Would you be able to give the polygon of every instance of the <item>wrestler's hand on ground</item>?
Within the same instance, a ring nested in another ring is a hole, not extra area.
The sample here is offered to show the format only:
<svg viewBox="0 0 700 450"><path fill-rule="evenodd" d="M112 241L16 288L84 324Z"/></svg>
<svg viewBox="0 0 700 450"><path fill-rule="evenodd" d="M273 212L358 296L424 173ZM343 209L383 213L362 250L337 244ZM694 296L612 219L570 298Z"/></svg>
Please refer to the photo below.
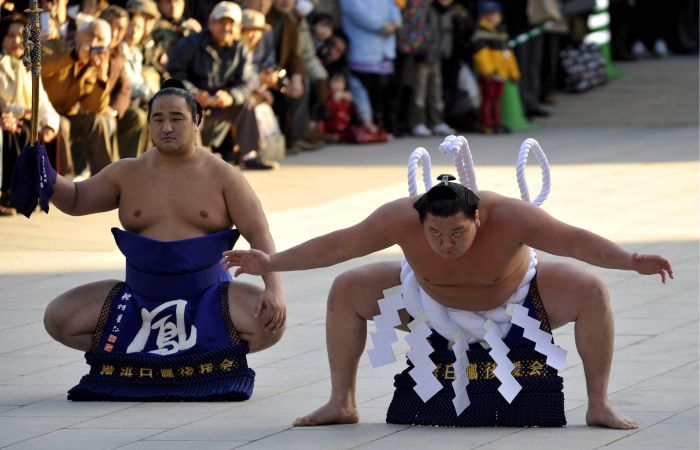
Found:
<svg viewBox="0 0 700 450"><path fill-rule="evenodd" d="M673 271L669 262L665 259L658 255L650 255L634 253L632 256L632 269L643 275L647 275L660 274L662 282L665 284L667 275L672 279L674 278Z"/></svg>
<svg viewBox="0 0 700 450"><path fill-rule="evenodd" d="M286 320L286 305L281 290L275 287L266 287L264 291L259 295L254 314L255 317L261 317L265 331L275 333L282 329Z"/></svg>
<svg viewBox="0 0 700 450"><path fill-rule="evenodd" d="M221 262L226 270L232 267L238 267L234 274L235 277L243 273L253 275L262 275L272 271L270 265L270 256L260 250L254 249L249 250L234 250L224 251Z"/></svg>

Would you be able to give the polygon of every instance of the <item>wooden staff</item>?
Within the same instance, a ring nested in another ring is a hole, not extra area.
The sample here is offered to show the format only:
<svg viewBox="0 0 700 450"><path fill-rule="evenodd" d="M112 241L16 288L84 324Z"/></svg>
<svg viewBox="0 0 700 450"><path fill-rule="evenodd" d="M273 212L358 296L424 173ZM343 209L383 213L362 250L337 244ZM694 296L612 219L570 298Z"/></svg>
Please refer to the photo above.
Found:
<svg viewBox="0 0 700 450"><path fill-rule="evenodd" d="M41 35L40 14L43 10L38 7L38 0L30 0L29 9L24 10L28 17L28 22L23 31L24 51L23 62L27 70L31 70L32 80L32 95L31 118L30 144L35 145L38 140L38 120L39 98L39 91L41 71Z"/></svg>

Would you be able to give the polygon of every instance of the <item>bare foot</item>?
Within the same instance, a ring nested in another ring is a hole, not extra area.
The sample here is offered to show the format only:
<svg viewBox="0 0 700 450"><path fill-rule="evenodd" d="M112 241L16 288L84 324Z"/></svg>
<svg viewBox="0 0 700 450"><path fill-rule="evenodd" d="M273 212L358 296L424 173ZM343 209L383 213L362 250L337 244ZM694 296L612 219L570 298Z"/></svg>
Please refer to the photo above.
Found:
<svg viewBox="0 0 700 450"><path fill-rule="evenodd" d="M347 406L336 406L328 401L328 403L306 416L298 418L293 422L293 426L314 426L328 424L340 424L357 423L359 420L359 415L357 410L355 407Z"/></svg>
<svg viewBox="0 0 700 450"><path fill-rule="evenodd" d="M638 425L635 421L621 414L610 405L607 403L598 407L589 406L586 416L586 423L590 426L598 426L619 429L637 429Z"/></svg>

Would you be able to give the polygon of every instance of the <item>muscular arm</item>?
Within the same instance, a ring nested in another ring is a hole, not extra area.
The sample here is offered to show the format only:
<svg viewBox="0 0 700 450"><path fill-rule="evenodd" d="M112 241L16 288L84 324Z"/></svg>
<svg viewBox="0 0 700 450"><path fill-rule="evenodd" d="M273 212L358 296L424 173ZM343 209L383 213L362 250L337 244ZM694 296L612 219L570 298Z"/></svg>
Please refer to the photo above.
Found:
<svg viewBox="0 0 700 450"><path fill-rule="evenodd" d="M669 273L672 279L673 275L669 262L657 255L641 255L627 251L619 245L601 236L584 229L572 226L556 219L540 208L516 199L505 199L495 208L506 208L510 211L511 219L519 228L522 242L532 247L552 254L574 258L599 267L624 270L634 270L642 274L650 274L659 273L665 283L665 271Z"/></svg>
<svg viewBox="0 0 700 450"><path fill-rule="evenodd" d="M107 211L117 208L118 204L120 191L117 176L124 162L120 161L109 165L93 177L81 182L74 182L58 174L54 188L54 193L50 201L59 209L66 214L77 216Z"/></svg>
<svg viewBox="0 0 700 450"><path fill-rule="evenodd" d="M227 206L231 219L242 236L248 241L252 248L270 254L275 252L275 245L269 230L269 226L259 199L241 173L227 165L226 169L228 182L225 187L224 193ZM262 276L267 288L279 288L280 283L278 274L271 273Z"/></svg>
<svg viewBox="0 0 700 450"><path fill-rule="evenodd" d="M375 211L363 221L353 226L332 232L322 236L314 238L280 253L275 254L270 256L271 269L278 271L303 270L330 266L348 260L366 255L387 248L396 243L391 233L397 233L394 217L395 218L400 207L395 201L381 207Z"/></svg>

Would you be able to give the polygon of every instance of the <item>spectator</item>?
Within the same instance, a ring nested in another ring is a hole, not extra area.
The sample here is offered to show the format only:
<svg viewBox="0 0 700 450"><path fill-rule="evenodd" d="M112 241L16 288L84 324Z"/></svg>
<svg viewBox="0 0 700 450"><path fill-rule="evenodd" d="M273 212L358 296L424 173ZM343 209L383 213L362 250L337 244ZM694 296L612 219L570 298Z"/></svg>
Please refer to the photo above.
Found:
<svg viewBox="0 0 700 450"><path fill-rule="evenodd" d="M2 136L0 140L0 207L0 216L14 214L9 195L12 173L18 154L29 140L27 122L31 117L32 84L31 73L25 69L22 60L24 52L22 29L28 21L23 15L14 13L2 18L0 22L0 40L2 47L0 58L0 105ZM50 103L41 83L40 82L38 121L39 139L45 143L53 142L59 129L60 117Z"/></svg>
<svg viewBox="0 0 700 450"><path fill-rule="evenodd" d="M307 18L314 6L312 0L298 0L294 12L299 33L298 40L298 50L304 66L305 82L303 97L293 117L293 127L301 140L305 142L292 143L303 150L307 141L315 148L319 148L325 144L322 126L327 116L326 104L328 93L328 73L316 53L316 49Z"/></svg>
<svg viewBox="0 0 700 450"><path fill-rule="evenodd" d="M285 138L280 129L279 124L272 108L273 98L269 90L270 86L276 89L278 81L273 79L275 71L271 66L258 73L260 79L268 83L275 83L271 85L261 83L254 92L255 104L255 113L260 135L260 149L261 159L265 161L281 161L286 153L286 145ZM273 59L272 64L274 64L274 48L272 41L264 40L264 36L270 36L270 27L265 21L265 17L261 12L251 9L244 9L242 23L242 40L251 53L259 55L258 51L263 43L269 46L265 53L269 50ZM264 59L256 61L254 56L255 67L260 71L260 64L266 64Z"/></svg>
<svg viewBox="0 0 700 450"><path fill-rule="evenodd" d="M128 0L126 8L132 16L138 14L142 15L144 19L144 26L143 41L139 43L143 57L142 74L147 84L150 88L158 91L166 62L163 58L163 54L158 52L152 34L157 21L160 17L160 13L156 4L153 0Z"/></svg>
<svg viewBox="0 0 700 450"><path fill-rule="evenodd" d="M202 31L202 26L197 20L184 17L185 5L185 0L158 0L157 6L160 14L160 18L156 22L151 35L153 45L149 49L149 55L151 63L158 71L162 78L165 74L165 68L167 64L168 55L171 49L180 39L189 35L189 34Z"/></svg>
<svg viewBox="0 0 700 450"><path fill-rule="evenodd" d="M543 35L539 34L516 46L514 52L518 62L521 75L520 88L520 93L524 115L530 119L537 117L547 117L551 114L540 106L541 94L541 82L543 61L544 43ZM508 34L511 38L526 32L535 27L530 21L527 12L529 0L510 0L503 3L502 14Z"/></svg>
<svg viewBox="0 0 700 450"><path fill-rule="evenodd" d="M347 80L344 72L340 71L333 74L329 81L329 91L327 101L328 117L324 124L324 131L334 142L344 141L346 142L351 140L351 133L350 129L352 110L352 94L347 88Z"/></svg>
<svg viewBox="0 0 700 450"><path fill-rule="evenodd" d="M341 72L346 75L347 84L352 95L353 101L355 108L355 112L364 131L370 134L375 134L379 132L379 128L373 121L372 107L370 101L367 91L359 79L349 72L346 59L346 51L348 47L347 37L340 31L335 31L333 35L330 39L322 62L331 75Z"/></svg>
<svg viewBox="0 0 700 450"><path fill-rule="evenodd" d="M255 49L253 55L253 60L261 83L272 88L277 88L279 79L279 72L280 68L277 65L277 61L274 38L270 25L266 23L265 15L271 6L271 0L265 0L269 2L266 7L261 0L240 0L241 7L249 12L248 19L248 27L245 26L246 15L244 13L244 34L246 39L252 39L257 42L250 42L250 47ZM263 16L261 20L257 14L253 14L253 10ZM267 79L268 74L273 78Z"/></svg>
<svg viewBox="0 0 700 450"><path fill-rule="evenodd" d="M325 55L330 39L333 35L336 25L331 15L323 13L319 14L313 14L310 22L311 26L311 32L315 48L317 53L322 60Z"/></svg>
<svg viewBox="0 0 700 450"><path fill-rule="evenodd" d="M76 27L75 21L68 15L68 0L41 0L41 7L43 11L41 14L41 33L42 43L52 39L59 39L57 38L71 39L75 31Z"/></svg>
<svg viewBox="0 0 700 450"><path fill-rule="evenodd" d="M349 46L347 58L349 67L353 74L365 87L369 95L374 115L374 121L380 126L395 132L395 113L392 109L393 96L389 93L391 76L394 72L394 61L396 57L396 41L395 34L401 24L401 14L394 0L341 0L342 24L343 31L347 34L349 41Z"/></svg>
<svg viewBox="0 0 700 450"><path fill-rule="evenodd" d="M116 118L116 130L119 153L120 158L137 156L145 151L146 143L146 111L132 104L132 87L128 71L126 67L126 56L122 44L129 27L129 13L123 8L115 5L111 5L101 13L100 17L108 22L112 29L112 39L110 45L110 72L114 73L117 80L111 94L110 105L112 115Z"/></svg>
<svg viewBox="0 0 700 450"><path fill-rule="evenodd" d="M453 128L472 131L479 129L477 109L480 101L480 94L477 82L473 74L473 58L472 37L474 33L474 23L472 11L460 3L453 3L445 9L439 1L434 7L439 10L444 10L452 18L452 33L451 50L447 58L443 52L442 64L443 94L445 109L445 121Z"/></svg>
<svg viewBox="0 0 700 450"><path fill-rule="evenodd" d="M450 57L452 50L452 18L448 12L448 8L453 4L455 0L440 0L433 3L427 3L427 32L425 36L424 45L416 52L415 69L415 80L409 122L411 132L414 136L447 135L452 135L456 131L444 122L444 107L442 77L442 59ZM440 5L442 9L438 11L436 4Z"/></svg>
<svg viewBox="0 0 700 450"><path fill-rule="evenodd" d="M304 90L304 64L300 54L298 45L299 31L293 12L295 0L273 0L271 8L266 12L266 21L271 25L275 46L278 67L285 70L289 82L285 92L275 92L274 108L286 138L288 152L295 153L302 149L307 150L318 148L318 144L310 143L304 139L306 134L304 129L294 128L293 118L296 111L302 105Z"/></svg>
<svg viewBox="0 0 700 450"><path fill-rule="evenodd" d="M182 80L188 88L194 92L200 105L207 110L204 126L201 133L203 141L214 149L218 149L226 160L235 162L230 137L234 133L239 149L242 168L256 170L273 169L272 165L267 164L260 160L257 153L260 143L259 132L253 108L252 93L256 86L257 80L251 55L240 40L242 15L241 9L238 5L228 1L222 1L215 6L210 15L207 30L197 33L193 33L178 42L172 49L167 68L172 77Z"/></svg>
<svg viewBox="0 0 700 450"><path fill-rule="evenodd" d="M143 63L143 54L141 50L140 44L143 40L145 29L145 16L139 12L133 12L131 15L129 25L123 41L121 45L125 60L125 67L132 89L132 105L139 108L144 109L146 105L146 100L150 98L158 89L157 85L152 86L147 83L142 71Z"/></svg>
<svg viewBox="0 0 700 450"><path fill-rule="evenodd" d="M512 51L507 47L508 36L500 27L502 18L500 3L493 1L485 1L479 5L479 23L478 28L473 38L475 51L474 58L475 69L478 76L482 95L482 101L480 115L480 121L483 134L508 133L511 131L501 123L501 110L500 106L504 85L504 81L508 79L517 82L520 76L516 60Z"/></svg>
<svg viewBox="0 0 700 450"><path fill-rule="evenodd" d="M101 19L95 19L80 26L71 42L60 39L48 41L43 48L42 63L42 79L49 99L58 113L62 115L60 132L72 155L75 173L83 177L97 173L116 158L109 133L109 116L104 113L109 103L111 91L114 85L115 79L110 77L108 48L111 37L111 29L108 23Z"/></svg>

